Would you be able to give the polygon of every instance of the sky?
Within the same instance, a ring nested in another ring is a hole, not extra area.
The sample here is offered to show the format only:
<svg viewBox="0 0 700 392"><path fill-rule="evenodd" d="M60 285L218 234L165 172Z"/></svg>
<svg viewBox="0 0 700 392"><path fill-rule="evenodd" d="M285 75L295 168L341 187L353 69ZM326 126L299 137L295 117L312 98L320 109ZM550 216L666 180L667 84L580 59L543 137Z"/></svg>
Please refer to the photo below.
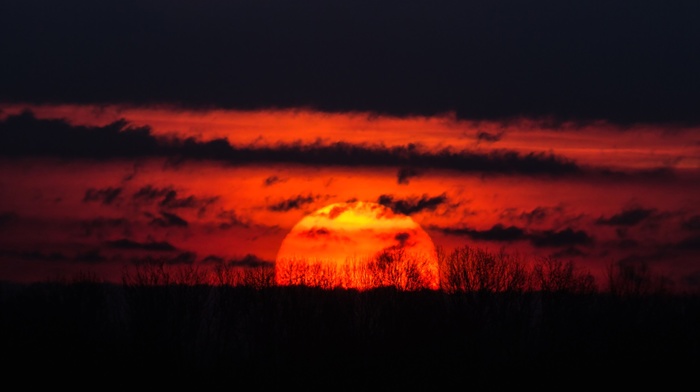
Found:
<svg viewBox="0 0 700 392"><path fill-rule="evenodd" d="M302 218L330 204L354 201L374 202L411 217L442 250L468 246L517 254L528 260L551 257L569 261L603 279L610 264L622 262L646 265L681 289L700 289L700 57L697 1L431 1L291 1L287 0L223 1L88 1L8 0L0 4L0 269L0 280L31 282L90 270L107 280L119 282L125 266L137 264L271 266L285 237Z"/></svg>

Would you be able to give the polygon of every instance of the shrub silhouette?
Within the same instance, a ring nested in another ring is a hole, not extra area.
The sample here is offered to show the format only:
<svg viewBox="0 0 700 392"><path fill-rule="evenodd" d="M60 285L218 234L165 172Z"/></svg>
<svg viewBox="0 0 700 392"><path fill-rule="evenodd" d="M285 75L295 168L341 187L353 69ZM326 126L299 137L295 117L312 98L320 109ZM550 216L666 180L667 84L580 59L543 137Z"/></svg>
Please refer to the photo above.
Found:
<svg viewBox="0 0 700 392"><path fill-rule="evenodd" d="M624 260L609 265L605 282L601 286L591 273L577 268L573 261L566 261L553 257L544 257L532 260L500 250L496 252L465 245L447 252L441 247L437 248L438 264L436 274L438 285L434 283L429 260L406 253L401 249L387 249L369 258L348 257L341 265L301 257L286 259L282 266L263 265L248 267L224 264L207 267L196 264L170 265L163 263L138 264L125 269L122 276L122 283L130 286L160 286L172 284L242 286L254 288L262 288L274 286L305 286L330 290L340 288L370 288L390 287L404 291L415 291L427 288L440 290L448 293L463 292L509 292L516 293L529 291L580 294L606 292L618 296L638 296L671 292L672 282L663 276L655 274L647 263ZM66 283L72 281L97 282L97 277L88 273L82 273L71 279L54 279Z"/></svg>
<svg viewBox="0 0 700 392"><path fill-rule="evenodd" d="M290 286L300 285L327 289L342 288L356 288L367 289L383 287L391 287L406 291L410 291L428 288L437 288L437 271L431 268L430 261L423 257L407 253L402 249L386 249L371 257L358 258L349 256L342 264L335 264L321 260L310 260L303 258L291 258L283 259L281 264L276 270L276 283L283 286Z"/></svg>
<svg viewBox="0 0 700 392"><path fill-rule="evenodd" d="M464 246L456 249L446 255L441 251L439 255L441 275L441 288L448 292L482 291L495 292L521 292L527 289L528 275L524 265L519 259L508 255L503 251L494 254L485 250Z"/></svg>
<svg viewBox="0 0 700 392"><path fill-rule="evenodd" d="M545 292L587 294L596 292L597 288L594 277L589 273L577 271L572 261L564 262L558 259L551 257L546 257L541 259L533 266L532 276L532 289Z"/></svg>
<svg viewBox="0 0 700 392"><path fill-rule="evenodd" d="M662 294L669 291L669 281L662 276L653 274L647 262L632 260L621 260L610 264L607 271L608 285L608 292L616 296L626 297L629 296L643 296L655 294Z"/></svg>

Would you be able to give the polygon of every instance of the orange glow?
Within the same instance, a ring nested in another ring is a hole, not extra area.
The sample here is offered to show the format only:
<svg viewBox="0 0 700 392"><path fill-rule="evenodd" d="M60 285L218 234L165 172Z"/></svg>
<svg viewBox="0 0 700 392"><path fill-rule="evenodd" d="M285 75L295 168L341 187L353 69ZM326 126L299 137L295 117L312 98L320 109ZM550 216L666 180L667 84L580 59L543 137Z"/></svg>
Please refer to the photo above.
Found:
<svg viewBox="0 0 700 392"><path fill-rule="evenodd" d="M300 220L286 236L280 247L276 261L276 281L280 285L300 284L330 288L337 287L364 289L381 286L395 286L403 289L438 288L438 267L435 246L427 233L408 216L398 214L379 204L367 202L334 203L317 210Z"/></svg>

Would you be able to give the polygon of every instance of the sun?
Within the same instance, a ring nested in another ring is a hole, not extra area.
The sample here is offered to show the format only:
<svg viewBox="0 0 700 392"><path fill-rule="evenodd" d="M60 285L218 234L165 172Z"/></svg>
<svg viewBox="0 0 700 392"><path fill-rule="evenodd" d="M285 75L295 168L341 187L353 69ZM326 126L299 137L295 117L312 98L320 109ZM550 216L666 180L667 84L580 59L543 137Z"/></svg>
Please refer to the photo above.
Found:
<svg viewBox="0 0 700 392"><path fill-rule="evenodd" d="M278 285L303 285L330 288L338 287L364 289L386 286L392 286L408 290L429 288L437 289L439 284L437 255L433 241L424 229L409 216L397 213L382 205L370 202L357 201L332 204L317 210L301 219L290 231L282 242L277 255L275 267L275 277Z"/></svg>

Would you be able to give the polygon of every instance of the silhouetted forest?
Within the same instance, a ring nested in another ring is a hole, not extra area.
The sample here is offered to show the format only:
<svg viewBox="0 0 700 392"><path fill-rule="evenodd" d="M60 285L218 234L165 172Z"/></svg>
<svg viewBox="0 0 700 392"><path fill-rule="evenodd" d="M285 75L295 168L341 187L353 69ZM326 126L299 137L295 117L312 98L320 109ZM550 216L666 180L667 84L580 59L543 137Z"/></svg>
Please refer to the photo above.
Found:
<svg viewBox="0 0 700 392"><path fill-rule="evenodd" d="M75 386L208 386L230 389L259 389L271 387L303 387L323 389L389 388L474 389L532 386L562 389L642 386L661 381L666 389L694 382L700 355L700 295L667 292L638 271L633 274L621 267L611 272L608 290L598 289L587 274L577 272L570 264L549 260L523 274L502 256L465 248L454 254L452 270L443 268L443 286L440 290L406 289L390 285L367 290L272 284L274 272L268 268L252 269L237 275L228 270L228 281L203 284L191 269L188 274L171 275L161 266L142 267L125 276L122 284L106 284L88 276L25 285L4 283L0 287L0 365L6 380L16 379L28 386L47 377L49 382Z"/></svg>

